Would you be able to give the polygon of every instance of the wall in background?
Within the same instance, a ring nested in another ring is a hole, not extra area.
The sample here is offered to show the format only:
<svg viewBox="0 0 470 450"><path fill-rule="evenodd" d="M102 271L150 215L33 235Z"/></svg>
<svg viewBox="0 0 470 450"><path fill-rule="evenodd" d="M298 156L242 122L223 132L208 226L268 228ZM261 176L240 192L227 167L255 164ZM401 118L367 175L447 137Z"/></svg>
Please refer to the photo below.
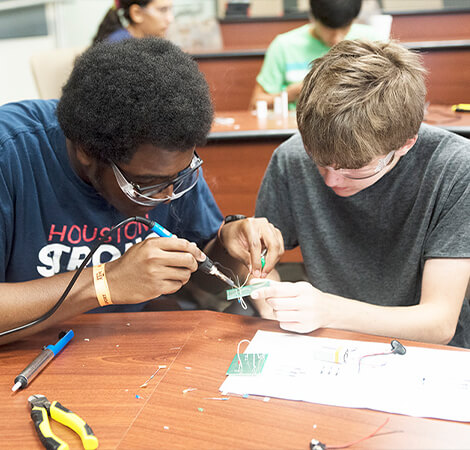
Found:
<svg viewBox="0 0 470 450"><path fill-rule="evenodd" d="M169 28L167 37L182 48L187 51L199 52L220 50L223 46L221 33L219 23L216 17L216 5L214 0L174 0L174 6L173 10L175 19L173 23Z"/></svg>
<svg viewBox="0 0 470 450"><path fill-rule="evenodd" d="M400 11L404 12L409 11L423 11L446 10L450 11L455 10L466 9L466 10L470 9L470 0L378 0L381 4L384 10L392 12Z"/></svg>
<svg viewBox="0 0 470 450"><path fill-rule="evenodd" d="M8 102L32 98L37 98L37 92L31 72L29 62L31 56L36 52L48 49L53 48L55 43L53 37L37 37L33 38L28 38L0 40L0 105Z"/></svg>
<svg viewBox="0 0 470 450"><path fill-rule="evenodd" d="M24 37L44 36L48 34L48 27L46 13L46 5L41 3L21 8L9 8L1 10L0 19L0 39L10 39ZM0 6L7 7L9 2L3 1Z"/></svg>
<svg viewBox="0 0 470 450"><path fill-rule="evenodd" d="M37 97L37 93L31 73L29 62L32 54L39 51L60 47L84 47L90 44L99 24L113 1L106 0L0 0L0 105L12 101ZM216 13L216 3L223 7L228 0L174 0L174 11L176 22L170 31L169 38L187 50L216 50L222 46L219 24L215 19ZM470 8L470 0L362 0L366 2L377 2L391 10L405 9L419 9L443 8L449 10L460 8ZM297 0L297 6L304 8L308 5L307 0ZM201 25L197 30L195 24Z"/></svg>
<svg viewBox="0 0 470 450"><path fill-rule="evenodd" d="M90 44L97 30L99 24L113 3L112 0L67 0L69 1L59 3L58 8L57 17L58 47L73 47L86 46Z"/></svg>
<svg viewBox="0 0 470 450"><path fill-rule="evenodd" d="M112 0L27 0L0 0L0 27L2 23L14 24L8 29L2 26L0 33L0 105L8 102L37 97L38 96L30 70L29 61L33 53L58 47L84 47L90 44L99 24L108 10L114 4ZM201 50L213 50L222 47L221 35L218 23L215 19L215 0L174 0L174 12L177 23L171 29L168 37L185 49L191 47ZM196 22L201 24L198 32L195 27ZM36 37L30 37L33 30Z"/></svg>
<svg viewBox="0 0 470 450"><path fill-rule="evenodd" d="M3 37L0 33L0 105L8 102L39 97L36 89L30 68L30 58L34 53L58 47L84 46L90 43L100 21L111 4L111 0L90 0L40 1L2 0L0 4L0 24L8 19L15 25L11 30L3 28ZM25 6L30 2L32 6ZM31 33L38 36L31 37Z"/></svg>

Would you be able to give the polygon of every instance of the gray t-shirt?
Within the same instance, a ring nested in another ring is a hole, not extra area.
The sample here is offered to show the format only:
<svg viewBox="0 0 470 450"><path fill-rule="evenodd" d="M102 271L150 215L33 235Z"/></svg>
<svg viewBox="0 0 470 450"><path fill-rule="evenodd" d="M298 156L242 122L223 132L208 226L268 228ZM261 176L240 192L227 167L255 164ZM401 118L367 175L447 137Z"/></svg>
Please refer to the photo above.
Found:
<svg viewBox="0 0 470 450"><path fill-rule="evenodd" d="M257 199L256 216L264 216L282 231L287 250L300 245L309 281L322 291L378 305L391 306L403 306L419 304L424 263L429 258L470 258L470 140L428 125L422 125L415 145L393 168L373 185L350 197L338 197L324 182L315 165L305 151L300 134L295 135L276 149L264 177ZM450 344L470 348L470 302L465 298L456 333Z"/></svg>

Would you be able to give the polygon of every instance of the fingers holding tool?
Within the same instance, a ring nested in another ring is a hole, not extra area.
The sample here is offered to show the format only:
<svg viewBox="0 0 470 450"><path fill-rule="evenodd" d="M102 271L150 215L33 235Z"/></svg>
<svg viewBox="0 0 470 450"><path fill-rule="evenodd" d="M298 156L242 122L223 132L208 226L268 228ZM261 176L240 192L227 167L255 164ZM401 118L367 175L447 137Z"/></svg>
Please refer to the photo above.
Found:
<svg viewBox="0 0 470 450"><path fill-rule="evenodd" d="M199 261L204 258L202 252L192 243L184 239L180 239L176 238L149 238L133 246L120 258L106 264L109 284L114 303L118 304L127 303L137 303L175 292L188 282L193 272L197 270Z"/></svg>
<svg viewBox="0 0 470 450"><path fill-rule="evenodd" d="M254 228L252 232L252 245L250 246L251 268L251 272L254 277L264 278L272 271L284 252L284 244L282 235L279 229L278 229L264 218L256 218L254 224ZM260 246L257 245L259 240Z"/></svg>
<svg viewBox="0 0 470 450"><path fill-rule="evenodd" d="M220 232L221 240L229 253L234 257L244 263L255 277L264 278L274 267L284 252L283 238L279 230L270 223L264 218L247 218L247 219L231 222L223 226ZM262 265L262 256L264 256L264 267ZM265 250L264 255L261 254Z"/></svg>
<svg viewBox="0 0 470 450"><path fill-rule="evenodd" d="M46 449L56 449L65 450L69 448L65 442L53 433L50 426L49 417L70 428L80 436L83 446L85 450L95 450L98 446L98 441L91 428L83 419L56 401L50 402L44 395L34 395L27 398L31 408L31 417L39 437L42 443Z"/></svg>

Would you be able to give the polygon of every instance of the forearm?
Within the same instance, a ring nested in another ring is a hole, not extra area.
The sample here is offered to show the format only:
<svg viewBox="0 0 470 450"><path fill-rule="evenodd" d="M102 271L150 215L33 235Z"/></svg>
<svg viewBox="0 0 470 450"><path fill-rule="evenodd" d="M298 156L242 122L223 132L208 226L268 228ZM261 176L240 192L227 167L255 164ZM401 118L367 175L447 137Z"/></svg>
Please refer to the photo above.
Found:
<svg viewBox="0 0 470 450"><path fill-rule="evenodd" d="M237 271L242 271L247 270L242 263L231 256L229 254L224 246L217 237L214 237L206 246L204 249L204 253L208 256L215 262L219 263L226 267L228 267L232 270Z"/></svg>
<svg viewBox="0 0 470 450"><path fill-rule="evenodd" d="M378 306L325 293L325 301L330 301L327 327L365 333L440 344L447 344L452 338L455 332L455 324L452 320L446 319L447 315L440 307L434 304L421 304L410 306Z"/></svg>
<svg viewBox="0 0 470 450"><path fill-rule="evenodd" d="M266 101L267 103L268 108L272 108L274 104L274 101L275 97L279 96L281 94L270 94L262 90L258 90L252 97L250 103L250 108L248 109L255 110L256 108L256 102L259 101Z"/></svg>
<svg viewBox="0 0 470 450"><path fill-rule="evenodd" d="M249 109L256 109L257 105L256 104L257 101L266 101L268 108L273 108L275 98L281 96L281 91L276 93L268 93L258 82L255 87L251 98L250 103ZM290 85L287 89L288 91L288 95L289 101L293 101L291 97L295 94ZM291 89L289 94L289 88Z"/></svg>
<svg viewBox="0 0 470 450"><path fill-rule="evenodd" d="M11 329L33 321L51 309L59 299L73 275L73 271L48 278L44 278L20 283L0 283L0 331ZM84 270L77 280L64 302L52 316L39 324L0 338L0 345L17 340L25 336L35 333L67 319L99 306L96 298L92 276L92 268Z"/></svg>
<svg viewBox="0 0 470 450"><path fill-rule="evenodd" d="M289 102L293 102L297 101L300 95L301 87L302 87L302 83L295 83L288 86L287 85L286 91L288 96L288 100Z"/></svg>
<svg viewBox="0 0 470 450"><path fill-rule="evenodd" d="M268 107L273 107L274 102L275 98L281 96L283 92L273 93L269 93L264 90L261 85L257 84L252 95L250 103L250 109L256 109L256 101L263 100L267 102ZM294 83L286 87L287 96L289 102L296 102L300 94L302 83Z"/></svg>

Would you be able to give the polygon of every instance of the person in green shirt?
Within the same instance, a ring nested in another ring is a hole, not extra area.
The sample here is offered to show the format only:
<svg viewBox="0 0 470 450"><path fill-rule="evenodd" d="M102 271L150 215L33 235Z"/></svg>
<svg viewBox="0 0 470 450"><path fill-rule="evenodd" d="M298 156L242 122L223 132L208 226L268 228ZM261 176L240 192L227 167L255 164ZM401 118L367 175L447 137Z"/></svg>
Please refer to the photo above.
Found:
<svg viewBox="0 0 470 450"><path fill-rule="evenodd" d="M309 72L311 61L325 54L334 45L345 39L379 40L379 33L369 26L360 24L353 24L354 19L358 16L362 5L362 0L310 0L310 7L312 19L310 23L277 36L267 50L262 68L256 79L257 82L252 96L250 107L255 108L257 100L266 100L269 106L273 105L274 100L282 91L286 90L291 107L295 107L305 75Z"/></svg>

